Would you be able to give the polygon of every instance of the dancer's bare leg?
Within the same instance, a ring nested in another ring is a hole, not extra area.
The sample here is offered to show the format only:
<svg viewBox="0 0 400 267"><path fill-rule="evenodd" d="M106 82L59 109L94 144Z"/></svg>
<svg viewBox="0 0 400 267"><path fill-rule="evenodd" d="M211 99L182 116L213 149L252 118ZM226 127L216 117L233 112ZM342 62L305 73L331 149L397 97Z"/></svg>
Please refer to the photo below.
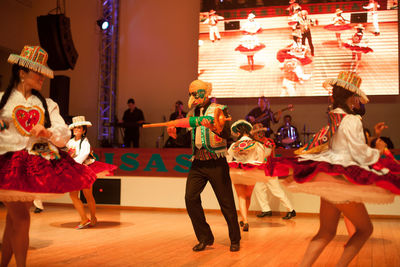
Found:
<svg viewBox="0 0 400 267"><path fill-rule="evenodd" d="M91 225L93 226L95 225L97 221L96 214L96 203L92 193L92 187L88 188L90 189L84 189L82 190L87 201L88 207L90 212L91 220Z"/></svg>
<svg viewBox="0 0 400 267"><path fill-rule="evenodd" d="M340 210L333 204L321 198L320 211L320 228L316 236L314 236L309 245L304 256L300 266L305 267L311 266L315 262L326 246L335 236L340 216Z"/></svg>
<svg viewBox="0 0 400 267"><path fill-rule="evenodd" d="M350 237L354 234L356 230L354 225L351 222L346 216L343 217L344 221L348 234Z"/></svg>
<svg viewBox="0 0 400 267"><path fill-rule="evenodd" d="M13 254L11 241L12 235L12 221L10 216L8 212L7 211L6 219L6 223L1 246L1 266L8 266Z"/></svg>
<svg viewBox="0 0 400 267"><path fill-rule="evenodd" d="M246 194L245 185L238 184L234 184L235 189L237 194L239 205L239 210L242 220L244 223L248 223L247 212L246 198Z"/></svg>
<svg viewBox="0 0 400 267"><path fill-rule="evenodd" d="M88 217L86 215L82 201L78 198L79 191L72 191L74 192L70 192L70 197L76 210L77 210L81 218L81 220L80 224L84 224L85 223L88 221Z"/></svg>
<svg viewBox="0 0 400 267"><path fill-rule="evenodd" d="M358 253L368 239L371 235L373 231L373 227L367 211L363 203L348 203L346 204L337 204L336 206L339 210L343 212L343 215L347 217L355 227L355 233L351 237L346 244L342 255L336 266L347 266Z"/></svg>
<svg viewBox="0 0 400 267"><path fill-rule="evenodd" d="M4 202L7 209L7 218L5 231L4 235L6 238L6 254L1 257L5 256L4 261L2 257L2 266L7 266L8 263L13 253L15 257L16 266L21 267L26 266L26 261L29 244L29 239L30 217L29 209L33 202ZM11 243L11 249L12 251L10 256L10 248L8 247Z"/></svg>

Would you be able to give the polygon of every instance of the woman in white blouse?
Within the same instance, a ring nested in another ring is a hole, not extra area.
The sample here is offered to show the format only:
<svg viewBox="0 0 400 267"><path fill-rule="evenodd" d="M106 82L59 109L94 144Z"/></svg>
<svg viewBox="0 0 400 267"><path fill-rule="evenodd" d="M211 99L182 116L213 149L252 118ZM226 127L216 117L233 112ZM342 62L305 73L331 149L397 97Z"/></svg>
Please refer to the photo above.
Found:
<svg viewBox="0 0 400 267"><path fill-rule="evenodd" d="M59 113L58 105L50 99L43 97L40 93L45 77L53 78L53 71L46 66L48 55L40 46L25 46L20 55L12 54L8 57L8 62L13 64L10 82L5 91L0 93L0 199L5 205L7 209L6 225L3 236L1 266L7 266L14 254L17 266L25 266L29 244L30 215L29 210L34 199L43 199L59 196L65 193L91 187L96 178L95 172L77 163L65 152L59 150L60 147L64 147L70 136L68 128Z"/></svg>
<svg viewBox="0 0 400 267"><path fill-rule="evenodd" d="M400 179L397 175L377 164L386 146L383 142L378 142L375 149L370 147L366 144L360 115L355 114L354 110L358 105L358 101L365 103L369 101L364 92L360 89L361 79L356 73L344 71L339 73L338 78L326 80L324 87L332 87L333 111L329 113L329 127L325 127L314 136L311 142L298 151L299 157L274 159L275 170L273 175L288 176L283 182L291 191L310 193L321 197L320 212L320 229L310 242L300 266L311 266L331 240L335 237L338 224L341 214L348 218L355 227L355 233L350 237L336 266L347 266L358 253L372 233L373 227L364 203L389 203L394 201L395 194L400 194Z"/></svg>

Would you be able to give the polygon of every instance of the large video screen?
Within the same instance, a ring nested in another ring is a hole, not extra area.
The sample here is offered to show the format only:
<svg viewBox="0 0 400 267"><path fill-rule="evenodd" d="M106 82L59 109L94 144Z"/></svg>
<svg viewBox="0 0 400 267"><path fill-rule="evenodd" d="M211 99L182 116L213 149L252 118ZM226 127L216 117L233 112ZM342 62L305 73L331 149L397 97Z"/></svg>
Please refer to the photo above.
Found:
<svg viewBox="0 0 400 267"><path fill-rule="evenodd" d="M302 96L325 96L330 92L321 85L327 79L336 77L341 70L356 71L362 78L361 88L369 95L399 95L398 16L397 9L381 8L377 12L379 30L374 23L374 15L363 8L360 4L347 3L343 5L331 4L319 4L320 6L302 6L302 10L306 10L313 50L306 35L304 46L302 42L304 31L300 27L297 19L286 14L287 6L236 10L223 10L200 13L199 57L198 68L199 79L213 83L213 96L219 98ZM333 23L340 14L344 21L339 27Z"/></svg>

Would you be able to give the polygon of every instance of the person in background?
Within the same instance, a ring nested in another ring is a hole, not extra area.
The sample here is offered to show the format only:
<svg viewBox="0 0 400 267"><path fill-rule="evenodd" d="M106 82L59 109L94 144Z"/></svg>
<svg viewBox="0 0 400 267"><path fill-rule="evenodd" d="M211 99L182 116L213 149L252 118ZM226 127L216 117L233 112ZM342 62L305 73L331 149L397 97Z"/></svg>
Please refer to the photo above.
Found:
<svg viewBox="0 0 400 267"><path fill-rule="evenodd" d="M299 24L302 36L302 44L305 45L305 40L307 39L309 47L310 47L311 55L314 56L314 47L312 42L311 27L312 25L316 24L316 21L310 19L306 10L302 10L301 12L300 10L300 16L298 16L298 24Z"/></svg>
<svg viewBox="0 0 400 267"><path fill-rule="evenodd" d="M285 192L281 187L279 181L277 177L271 177L265 182L257 182L254 187L254 193L257 200L261 208L261 212L256 216L260 218L268 216L268 217L272 216L272 211L270 207L268 198L267 189L276 197L277 197L287 210L287 212L283 219L287 220L292 218L296 216L296 212L293 207ZM253 126L251 133L255 140L265 144L269 143L273 143L273 141L266 137L265 134L266 130L261 123L258 123Z"/></svg>
<svg viewBox="0 0 400 267"><path fill-rule="evenodd" d="M363 8L368 10L371 14L372 16L374 29L374 33L376 36L380 35L380 32L378 18L378 12L377 12L380 7L380 6L377 1L371 0L369 0L369 4L367 6L363 6Z"/></svg>
<svg viewBox="0 0 400 267"><path fill-rule="evenodd" d="M209 37L210 41L214 42L216 36L217 40L221 40L221 36L219 32L218 25L218 21L223 20L224 20L224 17L217 15L215 10L210 10L207 18L203 23L204 24L208 24L209 28Z"/></svg>
<svg viewBox="0 0 400 267"><path fill-rule="evenodd" d="M169 137L166 142L164 147L167 148L186 147L190 147L190 134L185 128L177 127L176 129L177 137L176 139ZM175 102L175 110L174 112L170 114L169 120L171 121L173 120L185 118L187 113L183 110L183 102L179 100Z"/></svg>
<svg viewBox="0 0 400 267"><path fill-rule="evenodd" d="M299 135L298 131L296 127L292 125L292 117L289 115L285 115L283 119L285 124L281 126L277 131L277 138L276 142L282 147L287 148L292 148L299 147L300 144Z"/></svg>
<svg viewBox="0 0 400 267"><path fill-rule="evenodd" d="M127 103L128 105L128 109L124 112L123 119L123 125L125 129L124 136L124 147L128 148L129 147L133 144L134 149L139 147L139 142L140 128L144 122L144 116L142 110L136 107L134 99L130 98Z"/></svg>
<svg viewBox="0 0 400 267"><path fill-rule="evenodd" d="M279 111L275 113L270 109L270 103L268 99L264 97L260 97L258 100L258 107L257 107L253 109L247 114L246 119L248 121L254 125L254 124L258 123L262 123L263 127L267 129L265 136L266 135L267 139L273 132L271 128L271 123L277 123L279 120L281 116L282 112L280 111Z"/></svg>
<svg viewBox="0 0 400 267"><path fill-rule="evenodd" d="M87 128L92 126L91 122L87 121L84 116L77 116L72 118L72 124L69 125L69 129L73 131L73 136L68 142L66 146L70 155L76 162L87 166L99 177L112 174L112 173L118 166L100 162L95 160L91 153L91 147L87 137ZM96 203L92 193L92 187L82 190L88 205L91 217L89 220L86 215L82 201L79 198L79 191L74 191L70 192L70 197L76 210L77 210L81 218L80 224L74 228L77 229L83 229L90 226L93 227L97 224L96 211Z"/></svg>

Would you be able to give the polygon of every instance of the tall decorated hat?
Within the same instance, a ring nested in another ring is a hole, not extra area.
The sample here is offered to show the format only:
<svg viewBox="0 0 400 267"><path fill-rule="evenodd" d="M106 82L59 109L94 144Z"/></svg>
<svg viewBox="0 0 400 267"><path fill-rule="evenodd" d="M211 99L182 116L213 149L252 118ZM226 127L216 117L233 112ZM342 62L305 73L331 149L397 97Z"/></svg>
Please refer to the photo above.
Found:
<svg viewBox="0 0 400 267"><path fill-rule="evenodd" d="M21 66L42 74L50 78L54 77L53 71L47 66L48 54L44 49L39 46L33 46L25 45L20 55L15 54L11 54L8 59L8 63L17 64Z"/></svg>
<svg viewBox="0 0 400 267"><path fill-rule="evenodd" d="M239 120L232 124L231 129L232 134L238 136L240 131L239 130L238 128L241 127L245 127L246 131L250 133L253 128L253 127L250 123L245 120Z"/></svg>
<svg viewBox="0 0 400 267"><path fill-rule="evenodd" d="M85 126L89 127L92 126L91 122L87 121L86 122L85 116L76 116L72 118L72 124L69 125L69 128L70 130L76 127L81 126Z"/></svg>
<svg viewBox="0 0 400 267"><path fill-rule="evenodd" d="M361 81L362 81L361 77L356 74L355 72L347 71L341 71L338 76L337 78L329 79L326 80L323 84L324 87L329 90L335 85L339 86L343 88L356 94L361 97L361 101L364 105L365 104L369 102L369 100L366 94L360 89Z"/></svg>

